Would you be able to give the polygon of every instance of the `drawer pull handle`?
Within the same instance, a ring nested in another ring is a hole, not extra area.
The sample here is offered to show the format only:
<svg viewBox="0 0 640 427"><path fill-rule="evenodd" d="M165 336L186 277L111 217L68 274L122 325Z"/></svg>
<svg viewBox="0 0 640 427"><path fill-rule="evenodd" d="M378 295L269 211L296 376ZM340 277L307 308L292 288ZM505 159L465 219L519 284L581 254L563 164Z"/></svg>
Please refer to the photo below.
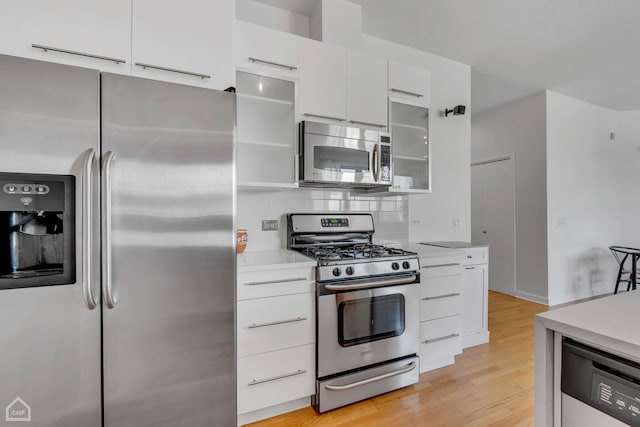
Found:
<svg viewBox="0 0 640 427"><path fill-rule="evenodd" d="M476 268L472 266L473 267L465 267L466 270L472 270Z"/></svg>
<svg viewBox="0 0 640 427"><path fill-rule="evenodd" d="M306 113L302 114L307 117L312 117L321 118L338 121L340 122L344 122L347 120L343 118L329 116Z"/></svg>
<svg viewBox="0 0 640 427"><path fill-rule="evenodd" d="M256 63L260 63L273 66L284 68L293 71L297 70L297 67L279 63L274 62L260 59L251 57L247 59L251 62Z"/></svg>
<svg viewBox="0 0 640 427"><path fill-rule="evenodd" d="M329 391L345 391L386 379L395 376L403 374L411 371L415 369L417 364L413 361L404 367L400 369L377 376L345 385L338 386L330 385L324 385L325 389Z"/></svg>
<svg viewBox="0 0 640 427"><path fill-rule="evenodd" d="M394 88L391 88L390 91L393 92L408 95L413 96L419 98L423 97L425 95L418 93L412 92Z"/></svg>
<svg viewBox="0 0 640 427"><path fill-rule="evenodd" d="M308 371L306 370L300 370L300 369L296 371L291 373L281 375L269 378L260 380L254 380L248 383L249 386L252 386L265 383L295 376L304 374Z"/></svg>
<svg viewBox="0 0 640 427"><path fill-rule="evenodd" d="M31 47L38 49L42 49L44 52L51 51L57 52L74 55L87 57L101 60L114 62L117 64L126 63L126 60L98 55L82 52L47 46L36 44L32 44Z"/></svg>
<svg viewBox="0 0 640 427"><path fill-rule="evenodd" d="M446 264L428 265L421 267L425 269L428 268L435 268L444 267L457 266L461 264L459 263L446 263Z"/></svg>
<svg viewBox="0 0 640 427"><path fill-rule="evenodd" d="M352 124L356 124L360 125L371 126L381 128L386 128L386 125L376 124L378 123L367 122L351 120L347 121Z"/></svg>
<svg viewBox="0 0 640 427"><path fill-rule="evenodd" d="M279 279L275 280L263 281L249 282L244 284L247 286L253 286L260 285L273 284L289 282L304 281L308 279L305 277L298 277L296 278Z"/></svg>
<svg viewBox="0 0 640 427"><path fill-rule="evenodd" d="M147 68L176 73L194 76L199 77L202 79L210 79L211 77L210 75L187 71L160 66L143 63L135 62L135 65L144 68L142 69L147 69Z"/></svg>
<svg viewBox="0 0 640 427"><path fill-rule="evenodd" d="M438 295L438 296L429 297L421 298L426 301L439 299L452 297L462 295L459 293L449 293L451 294Z"/></svg>
<svg viewBox="0 0 640 427"><path fill-rule="evenodd" d="M305 317L296 317L298 318L285 320L266 323L260 324L253 324L248 326L249 329L252 329L264 327L277 325L304 321L308 319Z"/></svg>
<svg viewBox="0 0 640 427"><path fill-rule="evenodd" d="M467 255L468 260L469 259L472 259L473 257L471 255Z"/></svg>
<svg viewBox="0 0 640 427"><path fill-rule="evenodd" d="M437 338L431 339L430 339L423 341L424 344L428 344L440 341L441 341L450 339L461 336L460 335L455 333L449 335Z"/></svg>

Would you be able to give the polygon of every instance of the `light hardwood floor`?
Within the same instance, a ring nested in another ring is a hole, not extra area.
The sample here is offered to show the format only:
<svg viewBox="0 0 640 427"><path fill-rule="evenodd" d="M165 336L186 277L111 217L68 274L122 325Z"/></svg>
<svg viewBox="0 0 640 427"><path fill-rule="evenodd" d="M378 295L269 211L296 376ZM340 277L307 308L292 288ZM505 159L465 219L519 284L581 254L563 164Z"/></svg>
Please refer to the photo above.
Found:
<svg viewBox="0 0 640 427"><path fill-rule="evenodd" d="M355 427L362 426L408 427L455 426L476 426L480 427L499 426L509 427L534 425L534 314L546 311L548 307L489 291L489 328L491 335L491 343L466 349L457 357L454 365L422 374L418 384L341 408L319 415L310 407L252 424L251 427L331 426Z"/></svg>

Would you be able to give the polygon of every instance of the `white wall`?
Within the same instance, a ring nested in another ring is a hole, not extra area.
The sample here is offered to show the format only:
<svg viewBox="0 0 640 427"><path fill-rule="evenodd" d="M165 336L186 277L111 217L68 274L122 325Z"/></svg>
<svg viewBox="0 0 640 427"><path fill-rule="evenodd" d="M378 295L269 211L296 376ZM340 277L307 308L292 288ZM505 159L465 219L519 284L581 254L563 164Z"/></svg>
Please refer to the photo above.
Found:
<svg viewBox="0 0 640 427"><path fill-rule="evenodd" d="M554 305L612 291L617 267L607 247L619 243L621 234L620 215L623 205L619 195L619 183L625 173L620 167L624 154L620 145L609 139L609 132L616 131L618 115L615 111L552 92L547 92L547 207L549 304Z"/></svg>
<svg viewBox="0 0 640 427"><path fill-rule="evenodd" d="M547 303L548 292L547 279L547 249L546 136L546 96L544 91L506 103L477 115L471 117L471 160L477 161L500 157L509 154L514 154L515 185L516 245L516 278L515 295L543 303Z"/></svg>
<svg viewBox="0 0 640 427"><path fill-rule="evenodd" d="M621 210L621 235L619 241L620 246L640 247L640 190L639 186L640 178L640 110L618 112L619 126L614 144L619 146L622 155L618 168L623 175L617 184L620 188Z"/></svg>
<svg viewBox="0 0 640 427"><path fill-rule="evenodd" d="M444 117L444 110L460 104L470 106L470 66L455 61L364 34L362 42L364 52L369 54L383 56L396 61L428 69L431 73L431 87L430 132L432 164L432 194L409 196L408 229L410 242L449 240L469 241L471 236L470 227L470 115ZM460 219L460 228L453 228L454 217Z"/></svg>

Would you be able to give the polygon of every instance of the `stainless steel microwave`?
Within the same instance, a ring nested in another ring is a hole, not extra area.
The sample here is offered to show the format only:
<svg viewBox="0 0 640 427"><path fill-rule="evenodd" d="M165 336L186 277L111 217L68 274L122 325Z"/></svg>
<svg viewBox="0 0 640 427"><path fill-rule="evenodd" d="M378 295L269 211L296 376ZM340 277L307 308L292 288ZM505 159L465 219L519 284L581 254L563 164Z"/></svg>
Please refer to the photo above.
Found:
<svg viewBox="0 0 640 427"><path fill-rule="evenodd" d="M300 158L299 179L301 185L348 187L366 187L387 186L391 185L392 170L391 138L389 133L362 128L306 121L302 121L299 126Z"/></svg>

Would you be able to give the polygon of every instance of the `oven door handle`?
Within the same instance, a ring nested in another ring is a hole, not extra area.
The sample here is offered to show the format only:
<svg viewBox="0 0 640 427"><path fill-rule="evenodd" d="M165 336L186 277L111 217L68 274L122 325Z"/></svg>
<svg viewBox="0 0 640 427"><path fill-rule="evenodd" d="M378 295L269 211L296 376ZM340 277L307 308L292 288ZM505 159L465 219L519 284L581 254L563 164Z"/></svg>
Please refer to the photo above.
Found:
<svg viewBox="0 0 640 427"><path fill-rule="evenodd" d="M363 289L405 284L412 283L418 278L416 274L395 276L393 278L379 279L361 279L351 280L347 282L349 284L326 284L324 289L332 291L342 291Z"/></svg>
<svg viewBox="0 0 640 427"><path fill-rule="evenodd" d="M335 386L337 385L324 385L325 389L329 391L345 391L370 384L379 381L409 372L416 368L416 362L412 361L412 362L400 369L377 376L345 385Z"/></svg>

